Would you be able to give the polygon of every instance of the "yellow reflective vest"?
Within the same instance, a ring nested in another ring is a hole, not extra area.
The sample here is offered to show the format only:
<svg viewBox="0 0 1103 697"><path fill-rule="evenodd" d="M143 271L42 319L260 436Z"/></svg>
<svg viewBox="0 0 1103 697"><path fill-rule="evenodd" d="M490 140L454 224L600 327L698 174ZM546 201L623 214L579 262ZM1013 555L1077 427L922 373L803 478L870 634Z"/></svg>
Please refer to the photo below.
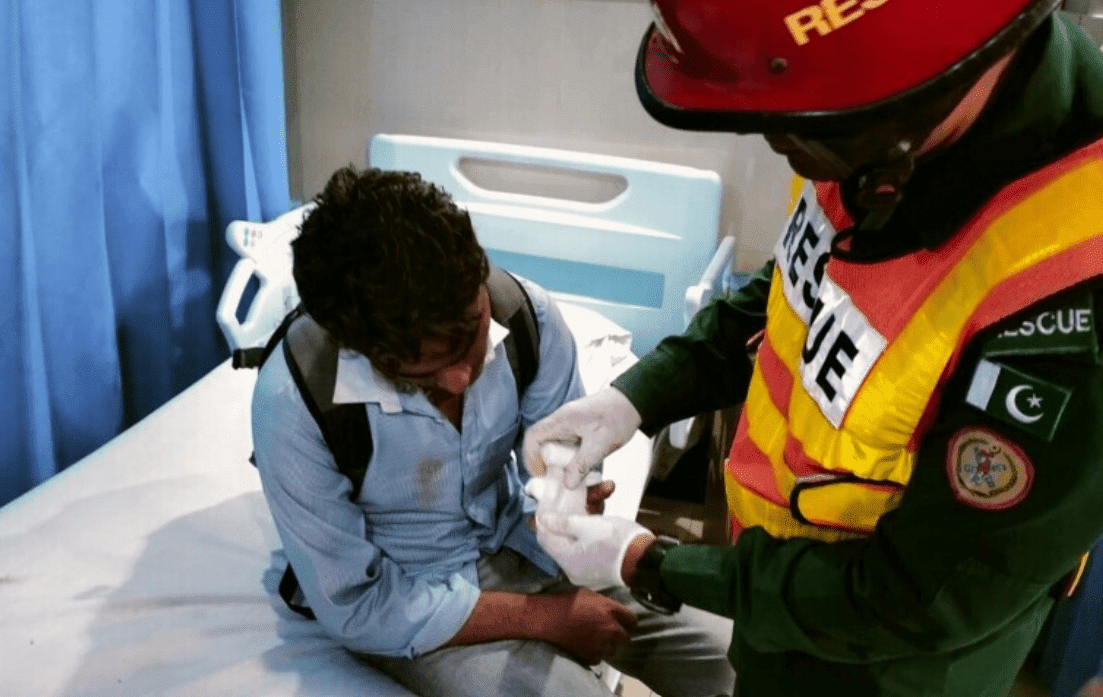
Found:
<svg viewBox="0 0 1103 697"><path fill-rule="evenodd" d="M777 538L804 537L832 541L870 534L880 517L897 506L910 479L918 444L934 415L945 380L957 369L963 347L979 332L1046 297L1103 273L1103 232L1095 224L1103 215L1103 141L1099 141L1007 186L937 250L922 250L873 264L849 262L830 255L835 232L851 226L837 183L804 183L777 248L766 323L744 409L726 466L726 486L733 537L746 527L760 526Z"/></svg>

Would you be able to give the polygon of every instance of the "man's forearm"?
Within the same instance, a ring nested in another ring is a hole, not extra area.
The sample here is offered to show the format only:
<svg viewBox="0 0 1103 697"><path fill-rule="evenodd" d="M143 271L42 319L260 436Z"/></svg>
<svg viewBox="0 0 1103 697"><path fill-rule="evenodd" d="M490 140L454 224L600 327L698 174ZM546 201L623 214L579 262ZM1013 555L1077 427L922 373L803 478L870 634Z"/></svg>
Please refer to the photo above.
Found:
<svg viewBox="0 0 1103 697"><path fill-rule="evenodd" d="M496 591L484 591L477 602L475 609L461 630L449 641L450 646L508 639L526 639L547 641L572 656L589 664L594 664L612 655L629 639L638 622L632 610L612 599L585 588L575 588L566 592L526 595Z"/></svg>
<svg viewBox="0 0 1103 697"><path fill-rule="evenodd" d="M545 639L545 629L551 609L546 597L499 591L482 591L472 613L465 624L446 645L453 646L463 645L508 639Z"/></svg>

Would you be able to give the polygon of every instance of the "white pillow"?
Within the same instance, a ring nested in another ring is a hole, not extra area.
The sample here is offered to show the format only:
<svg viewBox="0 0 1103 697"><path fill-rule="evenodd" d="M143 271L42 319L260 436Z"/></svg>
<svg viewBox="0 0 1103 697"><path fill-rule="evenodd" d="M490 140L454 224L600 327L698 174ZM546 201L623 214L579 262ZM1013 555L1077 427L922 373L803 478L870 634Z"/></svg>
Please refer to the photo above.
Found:
<svg viewBox="0 0 1103 697"><path fill-rule="evenodd" d="M590 394L606 386L617 376L636 363L637 359L631 352L632 333L606 317L589 308L557 299L557 306L574 337L578 354L579 368L586 393Z"/></svg>

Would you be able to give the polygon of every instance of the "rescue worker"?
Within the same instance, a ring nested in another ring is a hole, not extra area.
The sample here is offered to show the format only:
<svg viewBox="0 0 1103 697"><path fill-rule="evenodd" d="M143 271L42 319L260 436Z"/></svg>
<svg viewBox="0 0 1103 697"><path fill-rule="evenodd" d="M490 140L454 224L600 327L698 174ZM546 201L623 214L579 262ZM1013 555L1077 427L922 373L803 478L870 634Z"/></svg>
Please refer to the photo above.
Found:
<svg viewBox="0 0 1103 697"><path fill-rule="evenodd" d="M636 66L636 87L646 111L665 125L683 129L762 134L800 176L773 258L746 286L703 308L683 335L668 338L606 390L565 405L527 432L524 456L533 475L544 474L539 445L556 440L579 443L568 487L640 428L648 435L685 416L740 403L745 404L725 470L733 545L676 545L625 519L577 515L540 528L540 540L569 574L595 586L618 582L655 605L691 604L735 619L730 651L740 697L771 695L1006 695L1054 606L1103 530L1103 376L1099 347L1103 278L1103 57L1075 25L1055 11L1058 0L654 0L655 18L641 45Z"/></svg>

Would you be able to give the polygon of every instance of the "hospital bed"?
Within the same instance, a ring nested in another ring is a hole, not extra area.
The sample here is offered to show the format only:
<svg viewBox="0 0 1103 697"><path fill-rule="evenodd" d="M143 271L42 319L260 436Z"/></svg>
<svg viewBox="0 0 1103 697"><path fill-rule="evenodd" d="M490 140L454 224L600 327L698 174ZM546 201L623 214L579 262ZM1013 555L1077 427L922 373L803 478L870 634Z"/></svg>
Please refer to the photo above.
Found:
<svg viewBox="0 0 1103 697"><path fill-rule="evenodd" d="M196 695L332 696L355 695L410 696L389 678L354 660L316 625L289 611L275 592L285 561L250 459L249 409L256 370L234 370L229 359L158 410L87 457L0 510L0 696L17 697ZM599 390L665 334L681 331L688 313L722 285L730 264L730 240L713 257L720 206L720 180L714 173L622 158L453 140L377 135L369 149L369 162L386 169L414 169L447 189L470 212L480 238L494 262L545 285L557 299L576 339L586 389ZM235 353L260 346L284 312L296 303L288 246L305 211L301 207L267 223L232 223L227 230L228 243L243 257L225 286L217 317ZM611 198L596 202L489 189L465 176L469 163L499 162L543 175L574 171L614 182ZM606 461L605 473L619 484L607 512L634 518L646 481L650 441L641 434Z"/></svg>

